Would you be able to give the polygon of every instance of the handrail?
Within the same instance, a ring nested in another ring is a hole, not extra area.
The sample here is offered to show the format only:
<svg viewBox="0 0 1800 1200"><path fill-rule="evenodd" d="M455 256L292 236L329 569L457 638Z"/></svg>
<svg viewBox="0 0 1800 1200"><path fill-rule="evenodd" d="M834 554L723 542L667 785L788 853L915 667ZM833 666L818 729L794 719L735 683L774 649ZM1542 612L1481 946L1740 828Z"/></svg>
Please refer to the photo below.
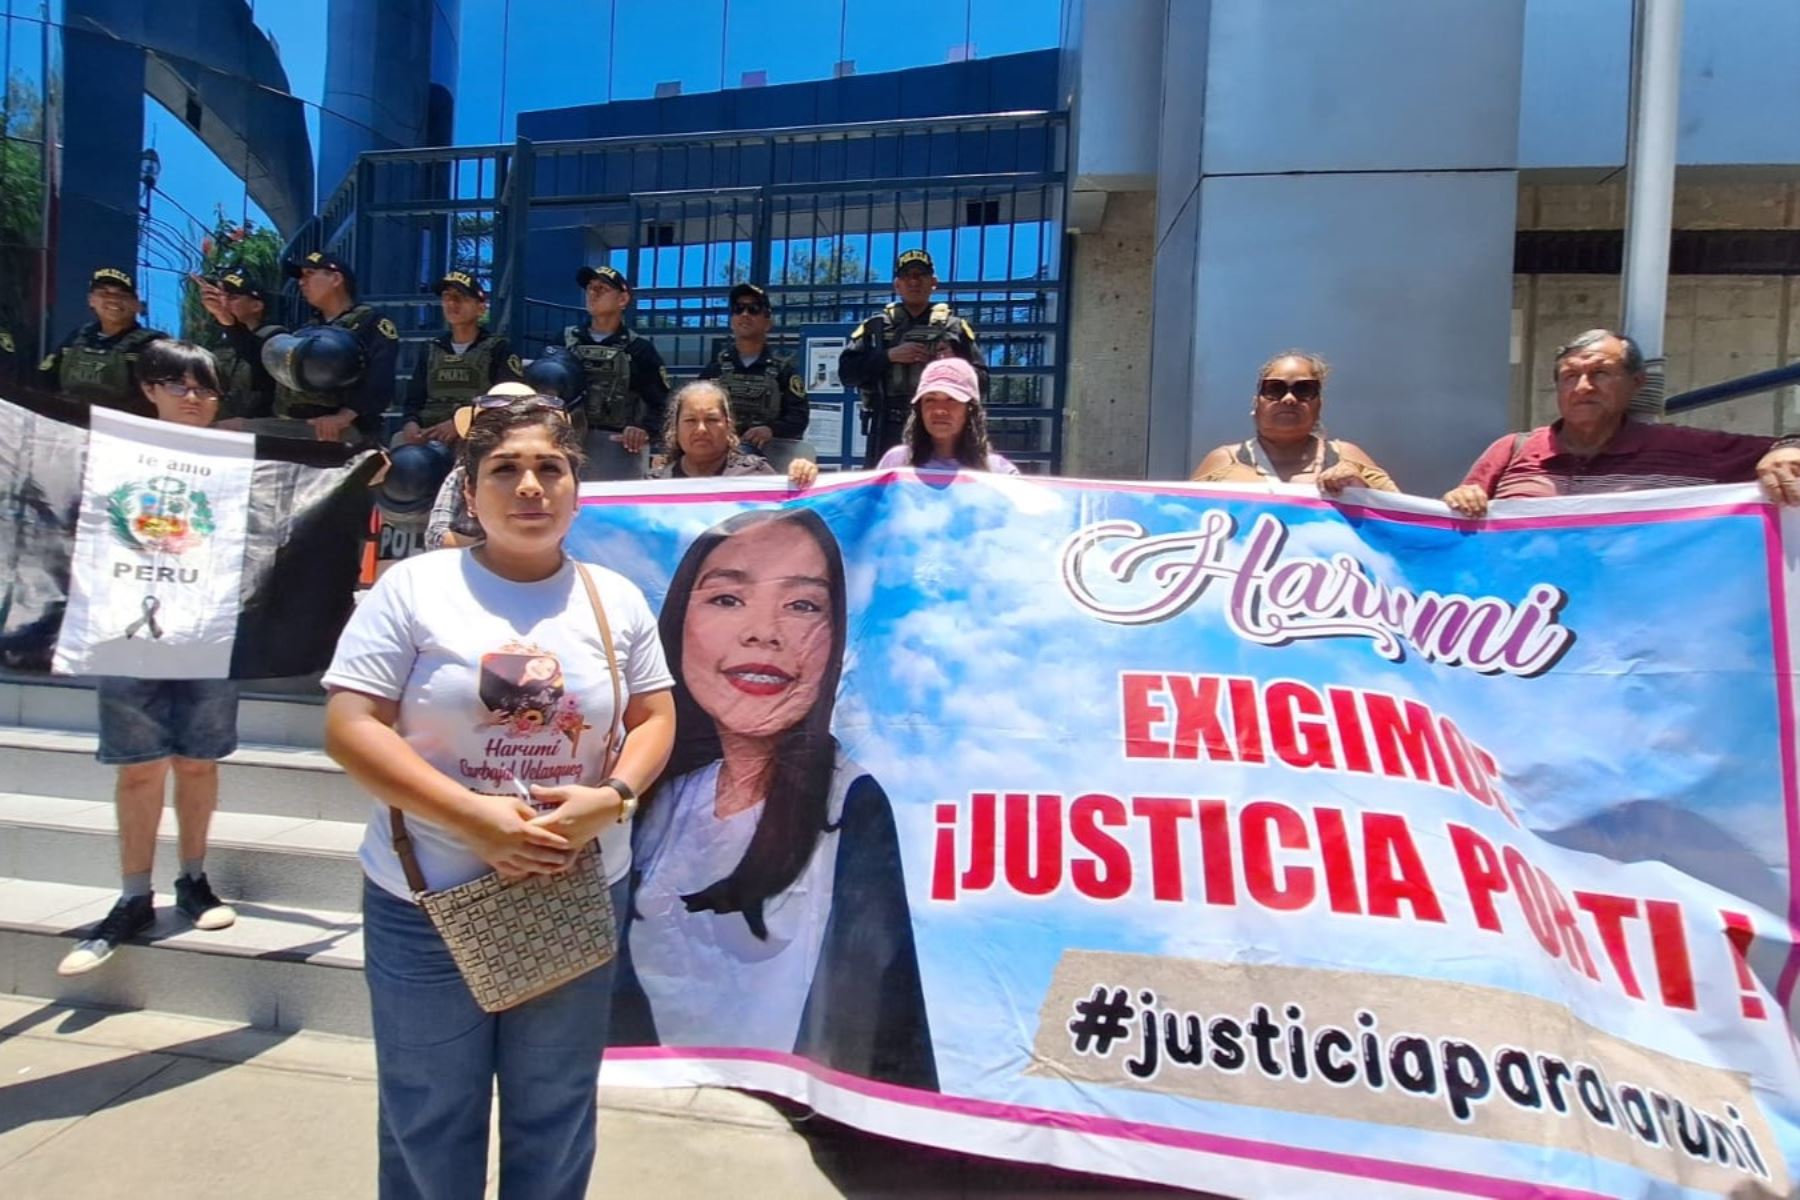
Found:
<svg viewBox="0 0 1800 1200"><path fill-rule="evenodd" d="M1665 411L1669 413L1685 412L1742 397L1756 394L1800 382L1800 361L1788 365L1691 390L1668 398L1665 403Z"/></svg>

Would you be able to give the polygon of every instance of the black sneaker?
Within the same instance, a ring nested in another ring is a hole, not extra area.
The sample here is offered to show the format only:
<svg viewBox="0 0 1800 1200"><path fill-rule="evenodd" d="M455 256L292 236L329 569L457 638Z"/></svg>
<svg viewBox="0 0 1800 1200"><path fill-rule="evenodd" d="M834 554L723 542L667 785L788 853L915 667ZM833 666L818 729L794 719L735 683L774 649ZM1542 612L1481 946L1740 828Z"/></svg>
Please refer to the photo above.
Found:
<svg viewBox="0 0 1800 1200"><path fill-rule="evenodd" d="M196 928L203 930L218 930L232 925L236 919L235 911L219 899L211 888L206 876L202 874L198 879L191 879L183 875L176 880L176 905L179 911L190 918Z"/></svg>
<svg viewBox="0 0 1800 1200"><path fill-rule="evenodd" d="M109 958L118 945L147 930L154 924L155 917L152 897L148 894L118 900L106 917L62 960L57 969L60 976L71 976L83 974L99 966Z"/></svg>

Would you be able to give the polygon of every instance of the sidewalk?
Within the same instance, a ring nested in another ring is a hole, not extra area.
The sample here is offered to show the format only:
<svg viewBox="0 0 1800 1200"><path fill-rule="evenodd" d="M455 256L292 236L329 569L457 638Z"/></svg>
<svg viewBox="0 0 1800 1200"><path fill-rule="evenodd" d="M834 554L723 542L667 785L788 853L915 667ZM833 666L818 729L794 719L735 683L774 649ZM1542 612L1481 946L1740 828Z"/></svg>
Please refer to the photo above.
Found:
<svg viewBox="0 0 1800 1200"><path fill-rule="evenodd" d="M199 1195L247 1200L373 1196L375 1100L372 1046L367 1041L314 1034L286 1035L239 1026L145 1012L114 1013L0 995L0 1195L13 1200L188 1200ZM1181 1193L924 1149L858 1133L787 1104L724 1089L607 1089L601 1091L599 1162L590 1195L616 1197L624 1180L636 1196L801 1200L843 1196L1019 1197L1169 1196Z"/></svg>

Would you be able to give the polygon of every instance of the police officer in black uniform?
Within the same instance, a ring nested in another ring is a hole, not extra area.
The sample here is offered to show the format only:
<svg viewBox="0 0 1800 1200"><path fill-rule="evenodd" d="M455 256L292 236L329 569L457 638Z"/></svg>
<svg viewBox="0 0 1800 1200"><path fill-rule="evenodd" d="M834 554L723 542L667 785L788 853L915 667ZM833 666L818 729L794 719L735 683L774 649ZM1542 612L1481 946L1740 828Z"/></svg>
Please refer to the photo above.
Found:
<svg viewBox="0 0 1800 1200"><path fill-rule="evenodd" d="M298 280L301 297L319 316L296 332L299 336L323 326L342 328L353 336L362 352L361 371L356 380L341 387L309 392L278 383L274 405L275 416L308 421L318 439L365 443L378 439L383 415L394 399L398 332L392 321L355 300L356 282L350 266L328 252L314 251L284 264L285 274Z"/></svg>
<svg viewBox="0 0 1800 1200"><path fill-rule="evenodd" d="M920 247L901 252L895 264L894 290L900 299L857 327L839 360L839 377L846 386L859 389L862 395L862 417L866 443L864 467L872 467L885 450L900 443L914 392L926 362L953 353L974 365L985 399L989 376L973 328L946 304L930 301L938 283L931 255Z"/></svg>
<svg viewBox="0 0 1800 1200"><path fill-rule="evenodd" d="M583 426L589 464L583 470L583 479L642 478L647 468L646 450L663 425L670 384L668 372L655 346L623 325L623 314L631 299L629 280L613 267L581 267L575 279L584 292L590 324L565 328L563 345L582 362L588 388L576 418ZM635 469L621 463L620 450L638 459Z"/></svg>
<svg viewBox="0 0 1800 1200"><path fill-rule="evenodd" d="M216 425L241 428L245 420L271 417L278 385L262 362L262 349L269 339L286 331L285 327L268 319L267 295L258 282L242 267L227 270L215 280L197 279L202 305L220 326L221 343L213 349L223 393Z"/></svg>
<svg viewBox="0 0 1800 1200"><path fill-rule="evenodd" d="M449 329L428 345L412 375L403 404L403 427L394 440L396 445L427 441L446 446L456 441L453 419L455 411L487 392L493 384L520 380L523 366L505 338L484 329L480 323L487 310L488 296L478 279L464 271L449 271L435 287Z"/></svg>
<svg viewBox="0 0 1800 1200"><path fill-rule="evenodd" d="M144 396L136 380L136 361L143 347L168 335L139 325L141 305L131 274L117 268L103 267L92 274L87 301L97 320L79 327L38 365L41 386L70 399L152 417L156 414Z"/></svg>
<svg viewBox="0 0 1800 1200"><path fill-rule="evenodd" d="M792 359L772 353L767 346L773 315L766 291L748 282L734 286L729 294L733 343L699 371L700 380L717 380L729 395L740 440L759 452L773 439L803 439L809 420L809 403L804 384Z"/></svg>

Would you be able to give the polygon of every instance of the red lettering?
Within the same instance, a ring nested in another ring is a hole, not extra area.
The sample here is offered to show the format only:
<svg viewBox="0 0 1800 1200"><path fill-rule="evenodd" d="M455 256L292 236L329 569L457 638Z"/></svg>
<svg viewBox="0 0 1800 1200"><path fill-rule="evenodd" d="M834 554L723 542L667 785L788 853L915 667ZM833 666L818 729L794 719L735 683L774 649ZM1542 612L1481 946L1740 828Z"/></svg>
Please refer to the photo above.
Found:
<svg viewBox="0 0 1800 1200"><path fill-rule="evenodd" d="M1604 951L1625 993L1633 999L1643 999L1643 993L1635 973L1624 928L1624 920L1638 918L1638 904L1635 899L1603 893L1576 891L1574 895L1576 905L1591 916Z"/></svg>
<svg viewBox="0 0 1800 1200"><path fill-rule="evenodd" d="M1133 797L1133 814L1148 823L1153 895L1155 899L1179 902L1184 899L1184 885L1179 835L1179 822L1194 815L1192 801L1184 797Z"/></svg>
<svg viewBox="0 0 1800 1200"><path fill-rule="evenodd" d="M1645 900L1644 905L1661 996L1667 1007L1691 1010L1696 1009L1696 997L1682 911L1677 902L1662 900Z"/></svg>
<svg viewBox="0 0 1800 1200"><path fill-rule="evenodd" d="M1359 773L1374 773L1362 726L1362 717L1356 703L1356 691L1341 687L1328 687L1327 692L1341 749L1341 762L1344 770Z"/></svg>
<svg viewBox="0 0 1800 1200"><path fill-rule="evenodd" d="M1271 742L1277 758L1292 767L1336 769L1329 725L1324 719L1324 704L1317 692L1307 685L1291 681L1280 681L1270 685L1263 694L1268 711Z"/></svg>
<svg viewBox="0 0 1800 1200"><path fill-rule="evenodd" d="M1535 869L1516 848L1507 845L1502 852L1502 858L1514 891L1529 927L1544 951L1553 959L1561 956L1561 944L1541 893Z"/></svg>
<svg viewBox="0 0 1800 1200"><path fill-rule="evenodd" d="M1537 871L1543 892L1547 898L1552 922L1560 934L1562 947L1568 962L1591 979L1598 980L1600 976L1591 959L1583 936L1571 907L1550 875L1539 867Z"/></svg>
<svg viewBox="0 0 1800 1200"><path fill-rule="evenodd" d="M1289 850L1306 849L1308 844L1307 829L1301 816L1286 805L1272 801L1257 801L1245 806L1240 815L1240 825L1246 887L1251 897L1264 906L1279 911L1292 911L1309 905L1317 892L1312 868L1292 864L1282 869L1278 881L1274 859L1274 844Z"/></svg>
<svg viewBox="0 0 1800 1200"><path fill-rule="evenodd" d="M1371 916L1400 917L1400 904L1410 905L1414 918L1423 921L1442 923L1446 918L1405 820L1397 814L1365 812L1362 819L1365 870L1367 874L1368 908Z"/></svg>
<svg viewBox="0 0 1800 1200"><path fill-rule="evenodd" d="M996 880L996 794L991 792L976 793L971 796L970 848L969 863L960 885L964 891L979 891L989 889Z"/></svg>
<svg viewBox="0 0 1800 1200"><path fill-rule="evenodd" d="M1175 759L1198 759L1200 745L1204 743L1208 758L1214 761L1233 761L1229 740L1219 716L1220 680L1217 676L1172 674L1167 677L1168 689L1176 708L1174 750Z"/></svg>
<svg viewBox="0 0 1800 1200"><path fill-rule="evenodd" d="M1128 759L1166 759L1170 757L1170 744L1152 736L1151 729L1167 720L1167 710L1151 700L1151 693L1162 689L1162 675L1128 672L1122 676L1122 705L1124 729L1125 755Z"/></svg>
<svg viewBox="0 0 1800 1200"><path fill-rule="evenodd" d="M1351 915L1361 915L1361 904L1358 892L1355 864L1350 848L1345 817L1341 810L1330 808L1315 808L1313 814L1317 830L1329 905L1333 912Z"/></svg>
<svg viewBox="0 0 1800 1200"><path fill-rule="evenodd" d="M1498 855L1489 841L1467 826L1451 823L1447 827L1477 926L1491 932L1502 932L1502 927L1493 897L1508 890Z"/></svg>
<svg viewBox="0 0 1800 1200"><path fill-rule="evenodd" d="M1099 900L1118 899L1129 892L1132 882L1132 862L1127 848L1115 837L1101 829L1102 825L1116 827L1126 825L1128 818L1124 804L1115 797L1103 794L1087 794L1076 799L1071 806L1069 816L1071 839L1093 858L1076 858L1070 865L1070 881L1083 896Z"/></svg>
<svg viewBox="0 0 1800 1200"><path fill-rule="evenodd" d="M934 846L931 899L938 901L952 901L956 895L955 829L958 809L954 803L939 803L935 807L937 825Z"/></svg>
<svg viewBox="0 0 1800 1200"><path fill-rule="evenodd" d="M1228 681L1231 704L1233 731L1236 743L1238 761L1248 764L1259 764L1265 761L1257 691L1255 681L1244 678L1232 678Z"/></svg>
<svg viewBox="0 0 1800 1200"><path fill-rule="evenodd" d="M1407 700L1402 704L1395 697L1367 691L1365 699L1371 730L1380 757L1383 773L1393 778L1409 778L1450 788L1449 769L1433 723L1431 710L1417 701Z"/></svg>
<svg viewBox="0 0 1800 1200"><path fill-rule="evenodd" d="M1036 798L1034 823L1032 797L1024 793L1006 793L1005 800L1004 854L1006 881L1013 890L1024 896L1043 896L1054 892L1060 884L1063 858L1062 845L1061 796L1054 794L1040 794Z"/></svg>
<svg viewBox="0 0 1800 1200"><path fill-rule="evenodd" d="M1205 898L1210 903L1220 905L1236 905L1232 844L1228 812L1224 799L1202 798L1198 802L1198 828L1201 846Z"/></svg>

